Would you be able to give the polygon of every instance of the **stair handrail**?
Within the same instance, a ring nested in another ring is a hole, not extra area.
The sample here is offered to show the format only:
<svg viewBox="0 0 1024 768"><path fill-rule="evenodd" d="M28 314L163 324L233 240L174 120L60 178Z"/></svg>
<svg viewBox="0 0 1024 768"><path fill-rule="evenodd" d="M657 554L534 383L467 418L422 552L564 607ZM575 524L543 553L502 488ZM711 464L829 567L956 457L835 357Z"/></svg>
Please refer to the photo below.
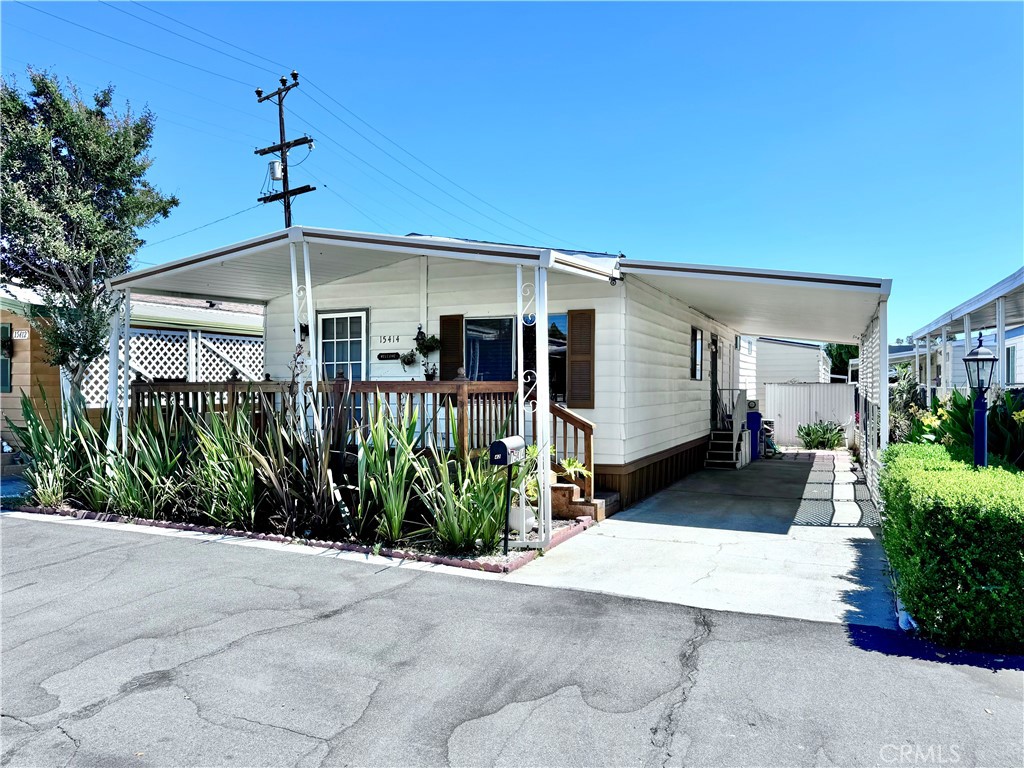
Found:
<svg viewBox="0 0 1024 768"><path fill-rule="evenodd" d="M582 416L557 403L550 403L550 410L552 417L576 428L583 436L583 454L582 462L588 474L584 479L583 495L586 501L592 501L594 497L594 458L593 437L595 424Z"/></svg>
<svg viewBox="0 0 1024 768"><path fill-rule="evenodd" d="M737 397L733 410L732 418L733 432L733 449L734 457L737 457L737 452L741 450L740 446L742 437L742 432L746 425L747 403L746 392L741 390Z"/></svg>

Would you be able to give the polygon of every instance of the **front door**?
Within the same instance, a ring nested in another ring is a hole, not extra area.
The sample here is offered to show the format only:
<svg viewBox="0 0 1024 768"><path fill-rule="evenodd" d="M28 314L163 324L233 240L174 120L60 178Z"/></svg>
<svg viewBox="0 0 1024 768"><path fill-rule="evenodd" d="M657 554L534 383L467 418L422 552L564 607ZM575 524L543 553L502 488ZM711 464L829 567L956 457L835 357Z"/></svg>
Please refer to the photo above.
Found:
<svg viewBox="0 0 1024 768"><path fill-rule="evenodd" d="M711 402L711 420L712 428L721 428L725 426L720 417L720 402L718 384L718 336L712 333L710 337L710 380Z"/></svg>
<svg viewBox="0 0 1024 768"><path fill-rule="evenodd" d="M342 375L352 381L361 381L368 377L367 362L367 312L363 310L320 314L319 318L321 355L325 380L332 380Z"/></svg>

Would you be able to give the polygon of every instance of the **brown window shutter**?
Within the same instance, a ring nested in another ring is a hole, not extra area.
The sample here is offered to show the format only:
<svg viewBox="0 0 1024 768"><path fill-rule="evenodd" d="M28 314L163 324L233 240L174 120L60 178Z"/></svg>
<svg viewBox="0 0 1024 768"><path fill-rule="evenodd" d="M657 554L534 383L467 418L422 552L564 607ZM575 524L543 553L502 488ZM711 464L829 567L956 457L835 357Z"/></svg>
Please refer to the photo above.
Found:
<svg viewBox="0 0 1024 768"><path fill-rule="evenodd" d="M566 405L570 408L590 409L594 408L595 374L595 309L569 310L568 317Z"/></svg>
<svg viewBox="0 0 1024 768"><path fill-rule="evenodd" d="M440 334L441 346L439 354L440 363L439 368L440 380L453 380L457 375L458 369L464 365L463 337L464 321L463 315L446 315L440 317Z"/></svg>

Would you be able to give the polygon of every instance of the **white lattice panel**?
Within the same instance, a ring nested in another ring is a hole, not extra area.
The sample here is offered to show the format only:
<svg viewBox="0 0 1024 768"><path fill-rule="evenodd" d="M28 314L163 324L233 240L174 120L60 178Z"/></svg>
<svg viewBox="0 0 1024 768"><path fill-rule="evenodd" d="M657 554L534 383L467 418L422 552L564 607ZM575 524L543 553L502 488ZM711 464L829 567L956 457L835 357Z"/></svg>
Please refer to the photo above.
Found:
<svg viewBox="0 0 1024 768"><path fill-rule="evenodd" d="M200 333L192 333L197 357L197 381L225 381L236 369L241 379L262 378L263 368L263 339L238 336L201 334L201 338L206 344L200 343ZM162 379L188 380L189 372L189 332L166 330L133 330L130 360L133 380L139 373L145 380ZM88 407L105 407L107 400L109 359L106 354L93 362L86 375L82 388ZM119 346L119 353L123 360L123 341Z"/></svg>

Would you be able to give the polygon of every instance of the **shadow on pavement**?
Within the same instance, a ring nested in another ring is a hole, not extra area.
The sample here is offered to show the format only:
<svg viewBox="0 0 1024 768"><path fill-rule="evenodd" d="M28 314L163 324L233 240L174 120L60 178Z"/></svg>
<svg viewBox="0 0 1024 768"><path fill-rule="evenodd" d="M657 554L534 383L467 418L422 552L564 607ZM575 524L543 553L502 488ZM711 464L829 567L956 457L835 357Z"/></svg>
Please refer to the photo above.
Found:
<svg viewBox="0 0 1024 768"><path fill-rule="evenodd" d="M993 670L1013 670L1024 671L1024 656L1011 654L997 654L946 648L903 631L850 623L846 628L851 644L859 649L889 655L916 659L957 666L971 666Z"/></svg>

